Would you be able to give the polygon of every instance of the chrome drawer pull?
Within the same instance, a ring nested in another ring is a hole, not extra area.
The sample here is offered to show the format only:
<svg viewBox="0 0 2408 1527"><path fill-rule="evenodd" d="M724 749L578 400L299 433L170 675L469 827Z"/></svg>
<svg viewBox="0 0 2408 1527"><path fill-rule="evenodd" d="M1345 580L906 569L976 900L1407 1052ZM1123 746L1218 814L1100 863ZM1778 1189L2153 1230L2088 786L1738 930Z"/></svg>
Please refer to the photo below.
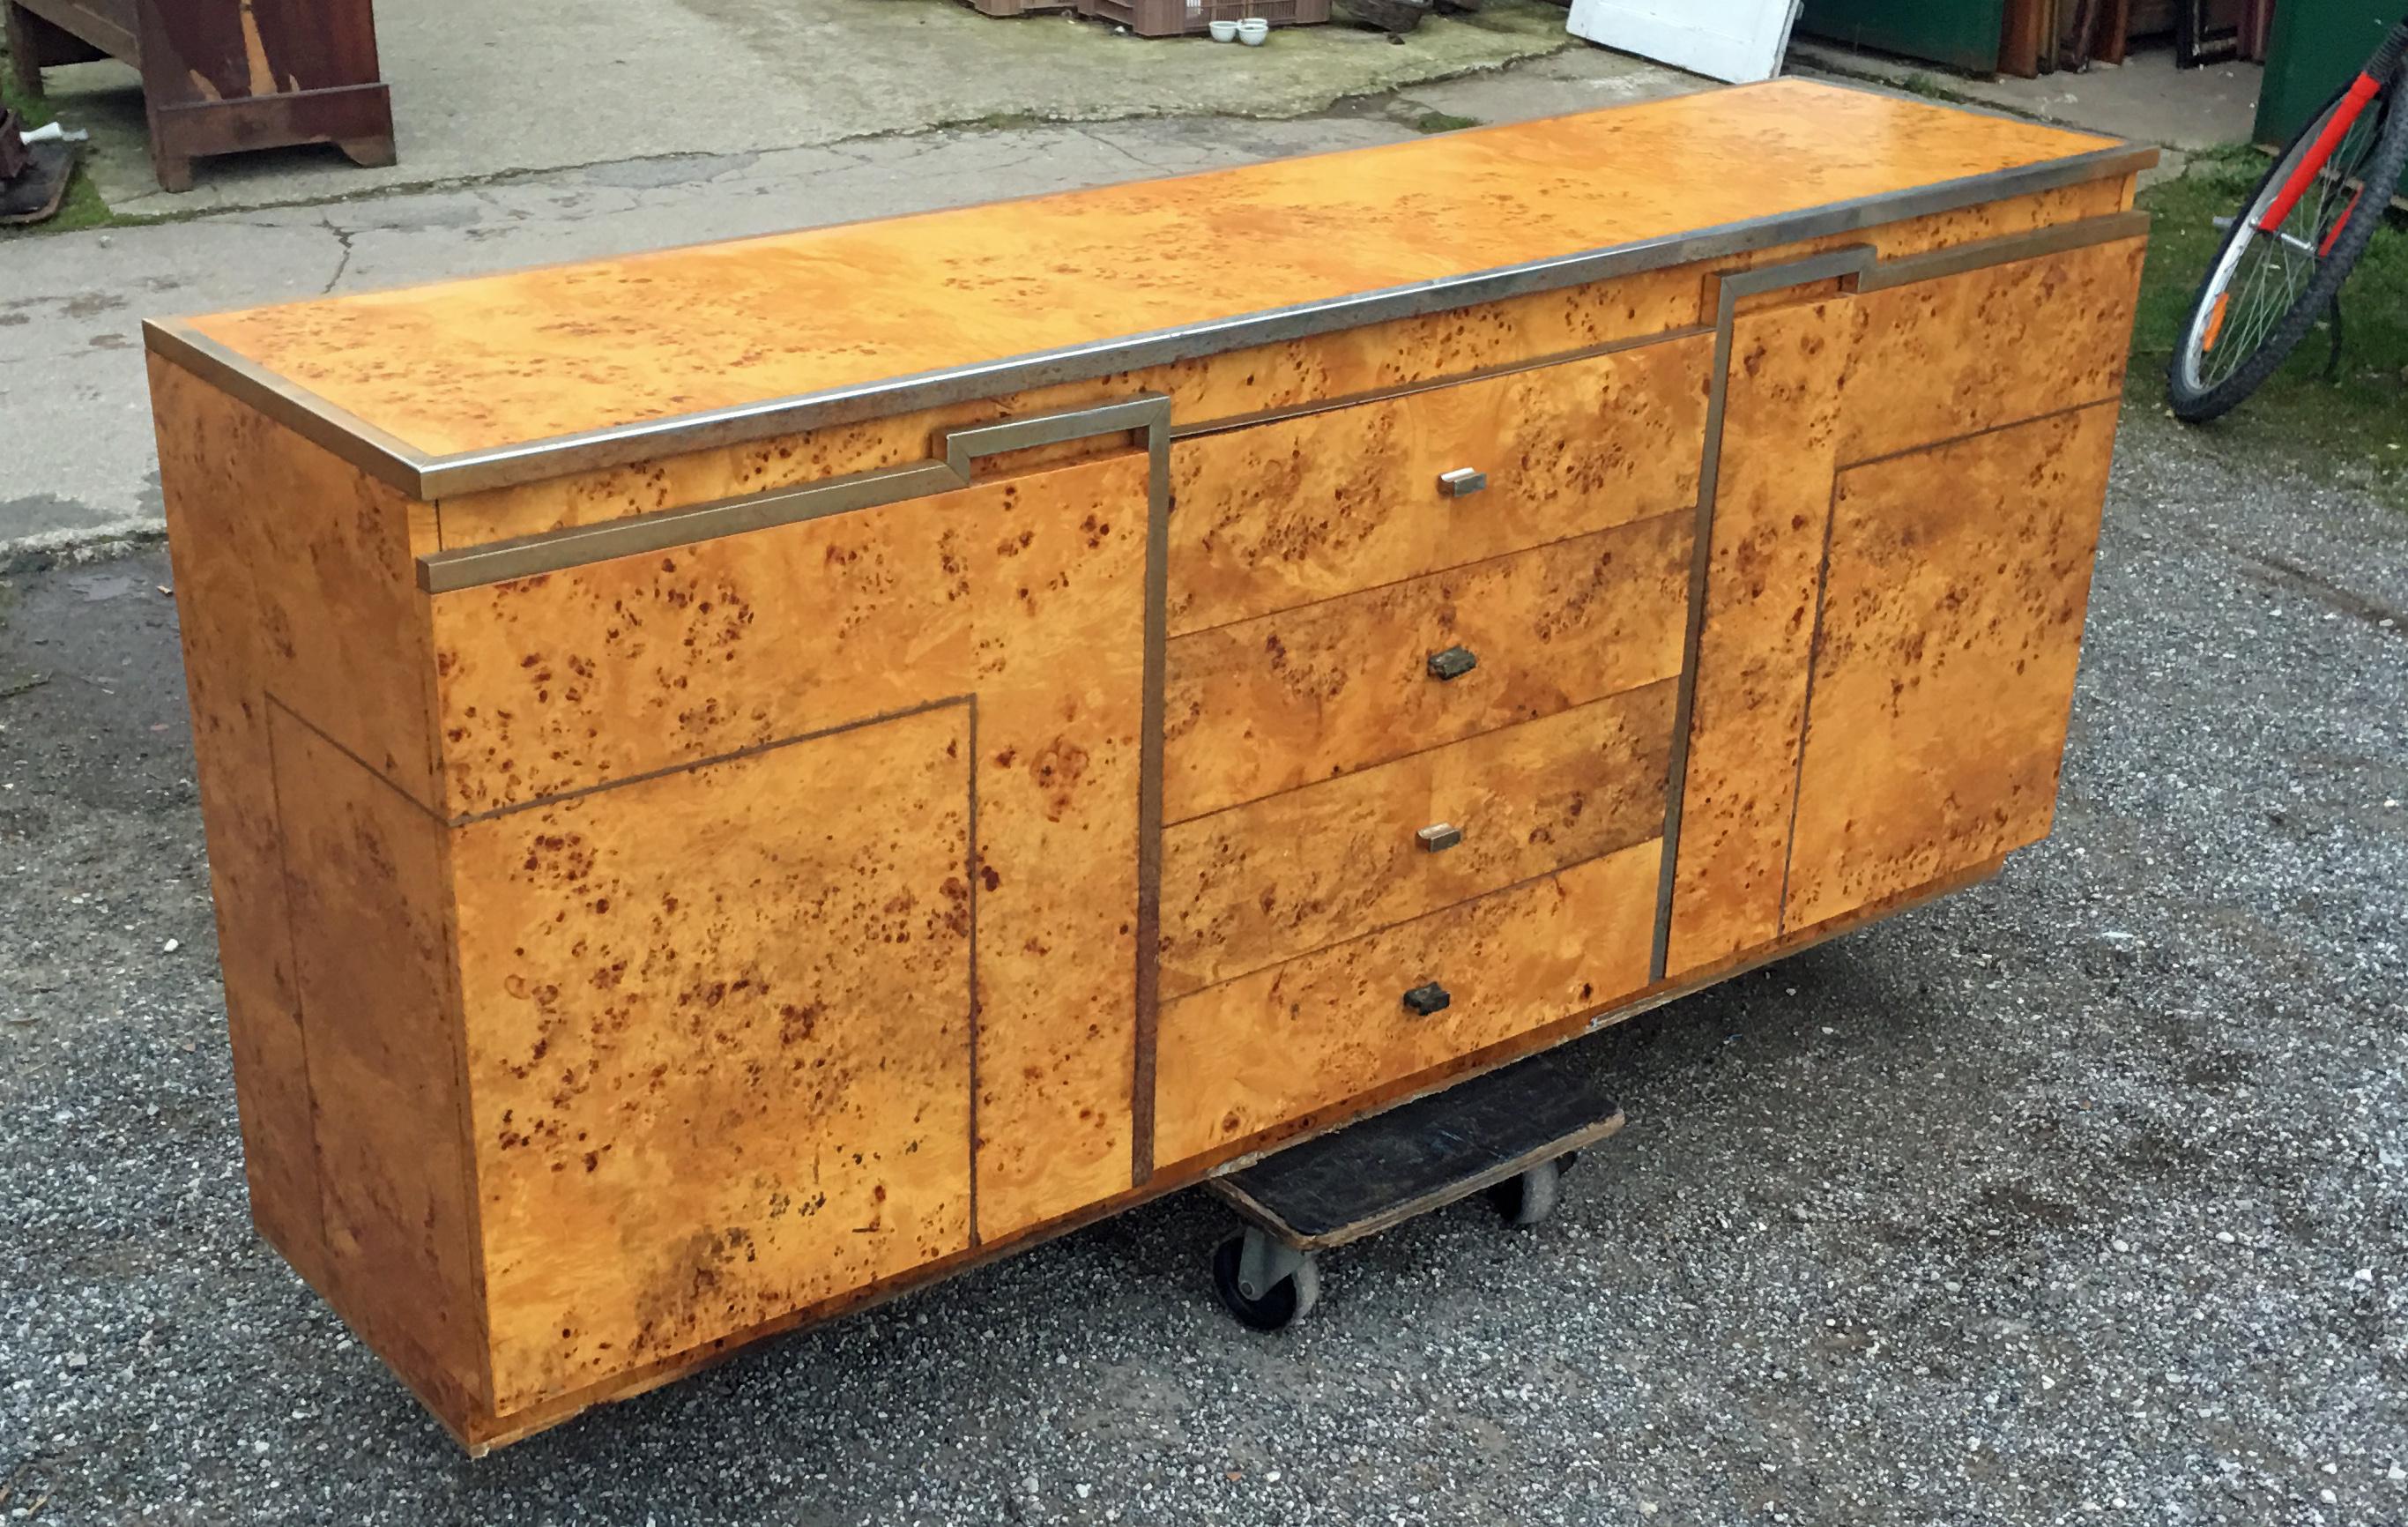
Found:
<svg viewBox="0 0 2408 1527"><path fill-rule="evenodd" d="M1453 681L1471 671L1477 667L1477 656L1468 648L1458 645L1430 655L1426 661L1426 670L1432 677L1441 681Z"/></svg>
<svg viewBox="0 0 2408 1527"><path fill-rule="evenodd" d="M1418 829L1416 836L1425 851L1433 854L1454 847L1462 843L1463 835L1461 829L1448 823L1441 822Z"/></svg>
<svg viewBox="0 0 2408 1527"><path fill-rule="evenodd" d="M1409 989L1403 996L1403 1005L1416 1016L1430 1016L1451 1006L1451 997L1444 987L1434 982Z"/></svg>
<svg viewBox="0 0 2408 1527"><path fill-rule="evenodd" d="M1485 472L1470 468L1460 468L1439 474L1438 483L1441 496L1453 498L1462 498L1484 490L1488 485Z"/></svg>

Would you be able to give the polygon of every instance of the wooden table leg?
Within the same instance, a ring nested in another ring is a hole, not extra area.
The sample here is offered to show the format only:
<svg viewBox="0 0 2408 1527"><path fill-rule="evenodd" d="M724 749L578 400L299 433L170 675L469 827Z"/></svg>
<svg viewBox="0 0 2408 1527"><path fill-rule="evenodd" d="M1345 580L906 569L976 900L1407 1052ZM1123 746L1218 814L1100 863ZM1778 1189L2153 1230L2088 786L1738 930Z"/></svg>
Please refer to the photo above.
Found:
<svg viewBox="0 0 2408 1527"><path fill-rule="evenodd" d="M363 167L381 167L395 165L397 157L395 140L392 132L376 136L337 140L337 146L354 164Z"/></svg>

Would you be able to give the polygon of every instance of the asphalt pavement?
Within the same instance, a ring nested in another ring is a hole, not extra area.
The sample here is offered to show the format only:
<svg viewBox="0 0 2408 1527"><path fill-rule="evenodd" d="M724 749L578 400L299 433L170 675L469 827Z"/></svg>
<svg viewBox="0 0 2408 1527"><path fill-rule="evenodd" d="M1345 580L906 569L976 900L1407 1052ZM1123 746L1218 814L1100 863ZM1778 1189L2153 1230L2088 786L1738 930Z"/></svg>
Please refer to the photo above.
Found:
<svg viewBox="0 0 2408 1527"><path fill-rule="evenodd" d="M1251 1334L1213 1304L1206 1260L1227 1213L1188 1192L469 1462L249 1229L166 568L157 550L80 567L23 564L0 585L0 1520L81 1523L2396 1523L2408 1519L2408 518L2363 496L2229 462L2145 412L2123 438L2056 837L1990 883L1579 1043L1632 1122L1571 1174L1556 1217L1522 1232L1467 1203L1326 1258L1321 1311L1284 1335Z"/></svg>

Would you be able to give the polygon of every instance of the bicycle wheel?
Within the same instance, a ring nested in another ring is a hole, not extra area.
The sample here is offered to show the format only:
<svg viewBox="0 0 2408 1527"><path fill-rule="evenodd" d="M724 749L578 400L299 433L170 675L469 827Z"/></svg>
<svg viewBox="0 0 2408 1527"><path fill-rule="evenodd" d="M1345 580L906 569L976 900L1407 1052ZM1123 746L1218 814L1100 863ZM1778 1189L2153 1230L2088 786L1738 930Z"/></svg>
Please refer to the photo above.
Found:
<svg viewBox="0 0 2408 1527"><path fill-rule="evenodd" d="M2256 390L2327 311L2374 232L2408 164L2408 108L2401 101L2400 32L2395 32L2363 75L2339 92L2286 149L2258 184L2243 213L2233 221L2199 292L2169 368L2169 402L2177 417L2194 423L2222 415Z"/></svg>

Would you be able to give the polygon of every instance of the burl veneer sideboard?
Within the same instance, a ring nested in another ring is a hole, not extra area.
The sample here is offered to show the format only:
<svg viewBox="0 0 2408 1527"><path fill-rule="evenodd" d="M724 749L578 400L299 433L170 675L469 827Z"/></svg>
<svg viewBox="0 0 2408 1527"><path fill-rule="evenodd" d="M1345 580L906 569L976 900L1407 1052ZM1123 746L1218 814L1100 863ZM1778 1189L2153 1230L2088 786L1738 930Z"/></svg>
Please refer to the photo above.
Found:
<svg viewBox="0 0 2408 1527"><path fill-rule="evenodd" d="M150 326L150 358L251 1198L259 1228L470 1448L481 1448L662 1381L738 1345L1027 1244L1978 878L2049 828L2144 238L2131 193L2150 150L1842 89L1786 81L1326 157Z"/></svg>

